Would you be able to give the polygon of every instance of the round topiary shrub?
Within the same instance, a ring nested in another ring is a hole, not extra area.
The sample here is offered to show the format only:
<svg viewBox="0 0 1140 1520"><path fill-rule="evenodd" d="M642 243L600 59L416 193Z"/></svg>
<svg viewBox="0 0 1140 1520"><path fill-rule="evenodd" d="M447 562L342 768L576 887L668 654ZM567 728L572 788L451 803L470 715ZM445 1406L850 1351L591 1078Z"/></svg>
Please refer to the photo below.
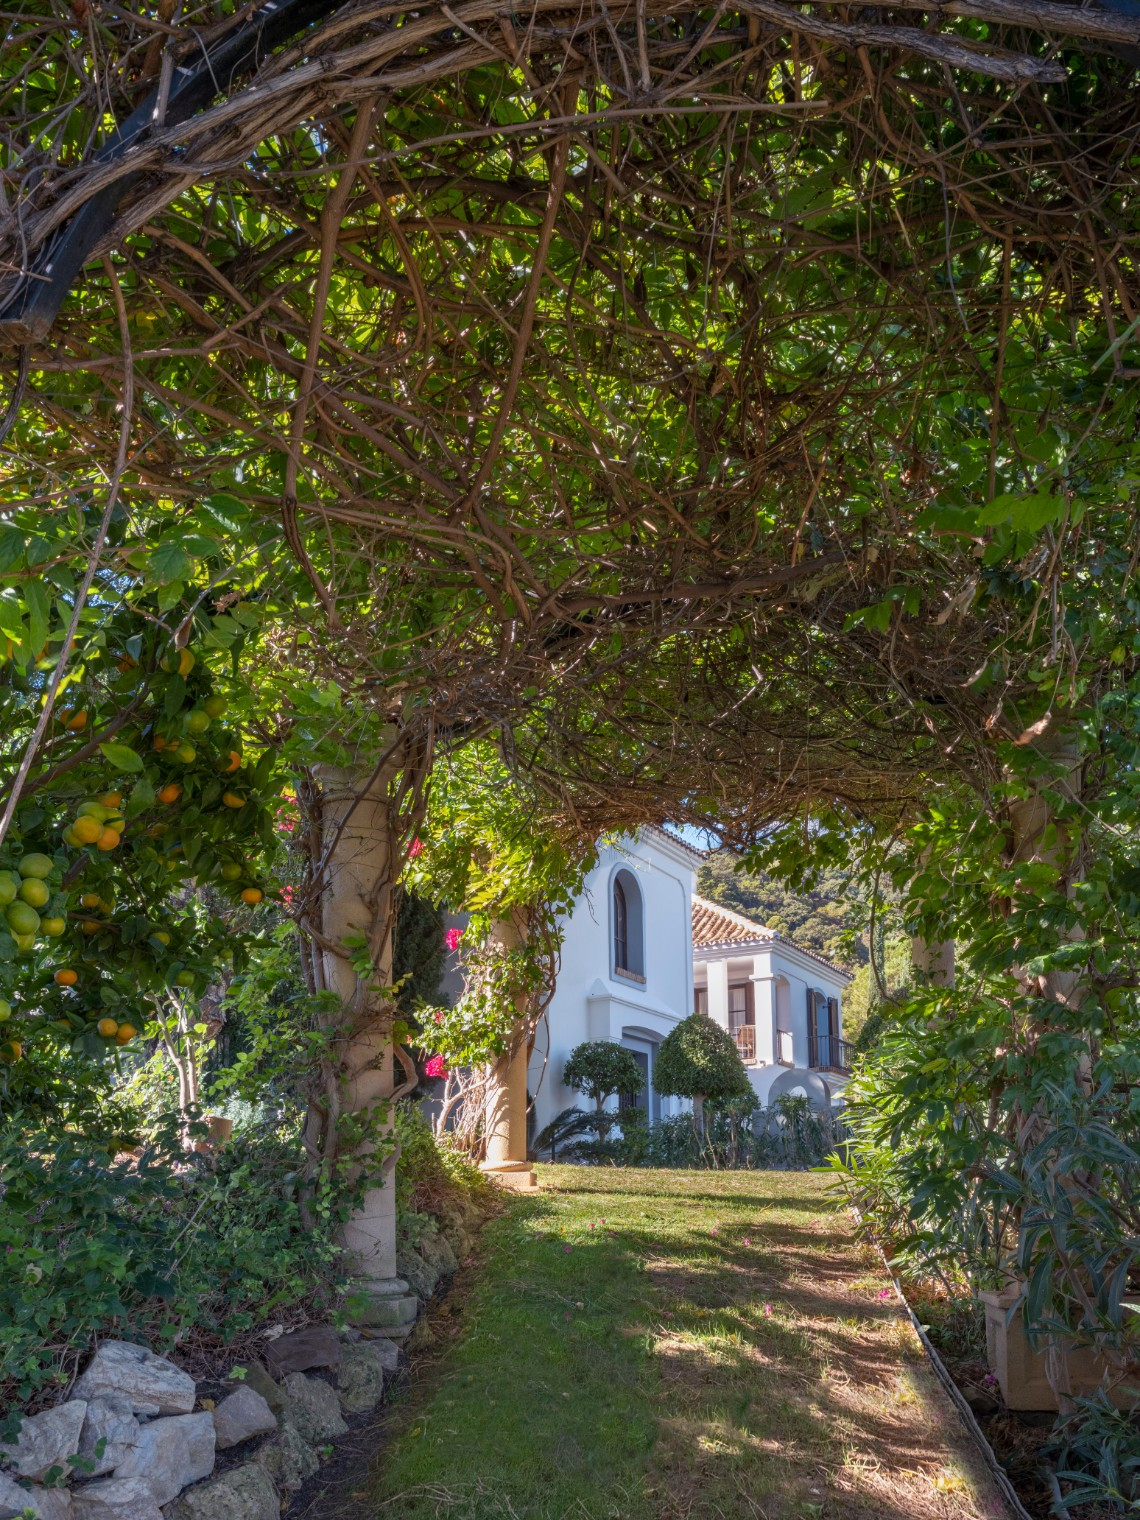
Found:
<svg viewBox="0 0 1140 1520"><path fill-rule="evenodd" d="M753 1090L734 1039L728 1031L704 1014L695 1013L684 1020L668 1035L659 1048L654 1070L654 1086L661 1095L687 1097L692 1099L694 1118L698 1126L703 1128L703 1109L705 1100L722 1100L753 1097Z"/></svg>
<svg viewBox="0 0 1140 1520"><path fill-rule="evenodd" d="M601 1111L610 1096L634 1095L641 1091L644 1083L643 1073L632 1053L614 1041L600 1040L580 1043L571 1053L563 1074L565 1085L594 1100L597 1110Z"/></svg>

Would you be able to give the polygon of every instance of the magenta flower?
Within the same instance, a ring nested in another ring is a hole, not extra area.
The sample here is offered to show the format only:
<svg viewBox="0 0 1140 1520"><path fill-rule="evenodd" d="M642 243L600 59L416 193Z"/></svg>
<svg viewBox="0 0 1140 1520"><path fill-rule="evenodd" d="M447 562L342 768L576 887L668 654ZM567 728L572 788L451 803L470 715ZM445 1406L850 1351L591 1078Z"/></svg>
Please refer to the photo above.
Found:
<svg viewBox="0 0 1140 1520"><path fill-rule="evenodd" d="M877 1293L877 1299L882 1300L888 1299L892 1297L892 1290L889 1288L884 1288Z"/></svg>
<svg viewBox="0 0 1140 1520"><path fill-rule="evenodd" d="M563 1246L564 1253L569 1253L572 1251L572 1247L569 1243Z"/></svg>
<svg viewBox="0 0 1140 1520"><path fill-rule="evenodd" d="M772 1304L766 1302L763 1306L763 1313L765 1317L772 1317L773 1311Z"/></svg>
<svg viewBox="0 0 1140 1520"><path fill-rule="evenodd" d="M412 841L409 848L408 855L410 859L416 859L422 852L424 847L422 841L417 838Z"/></svg>
<svg viewBox="0 0 1140 1520"><path fill-rule="evenodd" d="M742 1243L746 1246L751 1246L752 1242L750 1237L744 1237Z"/></svg>
<svg viewBox="0 0 1140 1520"><path fill-rule="evenodd" d="M447 1080L448 1074L442 1055L433 1055L425 1064L424 1069L425 1076L431 1079Z"/></svg>
<svg viewBox="0 0 1140 1520"><path fill-rule="evenodd" d="M710 1234L714 1235L718 1235L718 1227L714 1225L710 1230Z"/></svg>
<svg viewBox="0 0 1140 1520"><path fill-rule="evenodd" d="M454 953L458 948L462 935L462 931L456 927L452 927L446 930L444 937L444 944L449 951Z"/></svg>

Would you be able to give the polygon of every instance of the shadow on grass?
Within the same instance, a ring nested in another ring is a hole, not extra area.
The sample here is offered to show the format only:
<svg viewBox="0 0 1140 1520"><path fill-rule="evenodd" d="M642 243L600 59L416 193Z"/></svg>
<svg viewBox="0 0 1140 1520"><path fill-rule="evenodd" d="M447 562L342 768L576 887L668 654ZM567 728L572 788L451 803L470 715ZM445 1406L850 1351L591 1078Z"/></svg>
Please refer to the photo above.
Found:
<svg viewBox="0 0 1140 1520"><path fill-rule="evenodd" d="M976 1496L954 1454L962 1439L925 1388L917 1345L892 1302L875 1296L887 1279L869 1267L845 1220L829 1231L828 1204L818 1177L744 1173L709 1184L706 1174L635 1174L560 1168L550 1192L518 1200L488 1229L485 1257L461 1315L451 1314L427 1361L414 1370L410 1397L385 1422L386 1443L368 1512L408 1520L804 1520L972 1520L1004 1513Z"/></svg>

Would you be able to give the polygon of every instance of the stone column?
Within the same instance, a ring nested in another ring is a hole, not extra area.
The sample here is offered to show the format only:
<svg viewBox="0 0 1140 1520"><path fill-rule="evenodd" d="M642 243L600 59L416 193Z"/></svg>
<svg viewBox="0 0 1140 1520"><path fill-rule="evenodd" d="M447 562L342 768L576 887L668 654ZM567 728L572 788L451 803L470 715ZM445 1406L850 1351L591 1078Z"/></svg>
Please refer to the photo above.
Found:
<svg viewBox="0 0 1140 1520"><path fill-rule="evenodd" d="M728 995L728 961L724 960L711 960L707 962L708 985L708 1016L727 1030L729 1022Z"/></svg>
<svg viewBox="0 0 1140 1520"><path fill-rule="evenodd" d="M529 1028L524 994L515 1001L518 1016L509 1047L492 1066L489 1076L484 1114L486 1145L486 1157L481 1169L495 1181L518 1190L530 1190L537 1187L537 1177L527 1158L527 1083ZM492 935L504 949L512 949L523 941L525 931L520 920L498 920Z"/></svg>
<svg viewBox="0 0 1140 1520"><path fill-rule="evenodd" d="M344 1113L377 1116L382 1136L390 1132L392 1099L396 1086L391 1028L392 1011L383 994L370 990L391 985L399 841L389 797L389 775L369 779L369 775L321 765L316 774L322 788L322 819L327 865L321 904L323 944L320 951L325 986L341 1000L339 1064L341 1109ZM344 1227L344 1243L353 1260L358 1286L352 1308L359 1321L383 1327L386 1335L399 1339L412 1329L419 1302L396 1272L395 1152L385 1160L378 1184L367 1189L360 1208ZM368 976L358 977L351 961L361 952L344 944L360 937L367 943L370 963Z"/></svg>
<svg viewBox="0 0 1140 1520"><path fill-rule="evenodd" d="M928 942L919 936L913 936L911 944L912 963L917 971L935 985L953 988L955 977L955 944L953 940Z"/></svg>

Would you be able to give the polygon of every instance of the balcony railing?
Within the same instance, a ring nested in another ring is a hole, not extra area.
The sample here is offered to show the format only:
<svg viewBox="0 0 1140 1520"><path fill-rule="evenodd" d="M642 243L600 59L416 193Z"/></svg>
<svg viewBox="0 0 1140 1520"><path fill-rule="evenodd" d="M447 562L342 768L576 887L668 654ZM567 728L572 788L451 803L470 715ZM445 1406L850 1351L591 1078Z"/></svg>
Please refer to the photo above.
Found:
<svg viewBox="0 0 1140 1520"><path fill-rule="evenodd" d="M754 1025L738 1025L733 1032L740 1055L743 1061L748 1064L754 1064L756 1060L756 1030Z"/></svg>
<svg viewBox="0 0 1140 1520"><path fill-rule="evenodd" d="M811 1068L847 1074L852 1070L855 1053L854 1045L845 1040L821 1034L809 1028L809 1064Z"/></svg>

